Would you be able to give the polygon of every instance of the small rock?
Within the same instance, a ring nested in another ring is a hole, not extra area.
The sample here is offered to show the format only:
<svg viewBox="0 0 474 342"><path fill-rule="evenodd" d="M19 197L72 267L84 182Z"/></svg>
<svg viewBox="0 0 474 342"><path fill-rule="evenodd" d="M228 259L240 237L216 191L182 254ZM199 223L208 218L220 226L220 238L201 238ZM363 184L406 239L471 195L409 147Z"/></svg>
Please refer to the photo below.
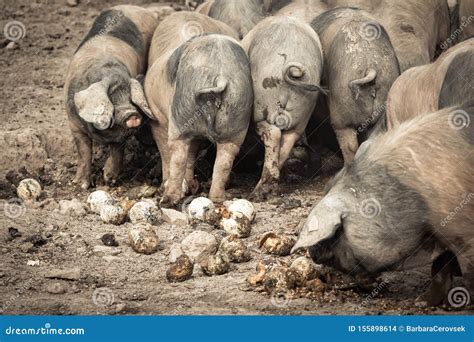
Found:
<svg viewBox="0 0 474 342"><path fill-rule="evenodd" d="M119 313L118 314L125 312L127 309L127 305L124 303L117 303L115 307L115 313Z"/></svg>
<svg viewBox="0 0 474 342"><path fill-rule="evenodd" d="M121 258L116 256L110 255L106 255L102 257L105 261L110 262L117 261L121 260Z"/></svg>
<svg viewBox="0 0 474 342"><path fill-rule="evenodd" d="M182 255L170 266L166 273L166 277L169 282L181 282L190 279L192 275L194 267L194 263L191 260L187 255Z"/></svg>
<svg viewBox="0 0 474 342"><path fill-rule="evenodd" d="M28 260L27 262L27 266L39 266L40 262L39 260Z"/></svg>
<svg viewBox="0 0 474 342"><path fill-rule="evenodd" d="M187 255L193 260L197 260L202 257L214 254L217 250L217 241L215 237L211 234L203 231L194 231L186 237L182 242L181 245L184 252Z"/></svg>
<svg viewBox="0 0 474 342"><path fill-rule="evenodd" d="M61 200L59 203L59 210L61 214L75 216L79 217L84 216L85 216L87 212L86 209L85 205L83 203L76 199L71 199L73 200Z"/></svg>
<svg viewBox="0 0 474 342"><path fill-rule="evenodd" d="M178 211L172 209L162 208L161 209L162 215L164 220L167 222L171 224L180 225L184 225L188 224L188 220L187 215Z"/></svg>
<svg viewBox="0 0 474 342"><path fill-rule="evenodd" d="M10 42L6 45L6 49L9 50L17 50L19 46L16 42L10 41L12 42Z"/></svg>
<svg viewBox="0 0 474 342"><path fill-rule="evenodd" d="M94 253L99 254L110 255L115 256L121 253L122 252L119 248L106 246L98 245L97 245L93 247L93 251Z"/></svg>
<svg viewBox="0 0 474 342"><path fill-rule="evenodd" d="M17 194L23 201L37 200L41 194L42 190L41 186L37 180L29 178L25 179L20 182L17 188Z"/></svg>
<svg viewBox="0 0 474 342"><path fill-rule="evenodd" d="M48 284L46 288L46 291L52 294L62 294L66 293L66 288L62 283L58 282L53 282L49 284Z"/></svg>
<svg viewBox="0 0 474 342"><path fill-rule="evenodd" d="M173 243L171 247L170 246L169 261L170 263L174 263L180 256L184 254L181 244L177 243Z"/></svg>
<svg viewBox="0 0 474 342"><path fill-rule="evenodd" d="M34 249L34 244L30 242L23 242L19 247L20 250L24 253L31 253Z"/></svg>
<svg viewBox="0 0 474 342"><path fill-rule="evenodd" d="M72 7L76 7L79 3L79 1L77 0L68 0L66 1L68 6Z"/></svg>
<svg viewBox="0 0 474 342"><path fill-rule="evenodd" d="M68 269L66 270L56 269L49 272L44 276L47 278L53 278L69 280L79 280L81 277L81 269L77 267L75 268Z"/></svg>
<svg viewBox="0 0 474 342"><path fill-rule="evenodd" d="M157 251L159 241L158 237L153 227L146 223L140 223L131 226L129 230L129 240L130 244L135 251L139 253L147 254L151 254Z"/></svg>
<svg viewBox="0 0 474 342"><path fill-rule="evenodd" d="M106 234L104 234L101 238L101 240L105 246L117 247L119 245L115 238L114 234L108 233Z"/></svg>
<svg viewBox="0 0 474 342"><path fill-rule="evenodd" d="M13 227L9 227L8 230L9 237L7 238L9 241L13 240L22 236L21 232L19 232L19 230Z"/></svg>

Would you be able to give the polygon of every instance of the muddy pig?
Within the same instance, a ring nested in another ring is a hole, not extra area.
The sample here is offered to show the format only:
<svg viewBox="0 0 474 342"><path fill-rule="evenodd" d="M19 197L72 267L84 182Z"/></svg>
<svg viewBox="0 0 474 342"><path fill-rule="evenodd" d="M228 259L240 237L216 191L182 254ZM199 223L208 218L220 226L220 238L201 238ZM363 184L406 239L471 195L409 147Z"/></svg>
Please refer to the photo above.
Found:
<svg viewBox="0 0 474 342"><path fill-rule="evenodd" d="M265 146L265 159L261 178L252 196L256 200L263 200L266 194L277 191L280 169L288 158L295 143L303 133L314 109L319 94L322 90L320 86L320 81L323 65L323 55L321 45L318 36L310 26L302 21L288 17L270 17L261 22L247 34L242 43L248 54L251 66L255 99L253 118L257 132Z"/></svg>
<svg viewBox="0 0 474 342"><path fill-rule="evenodd" d="M114 183L118 177L121 169L123 156L123 145L126 139L135 133L146 118L152 115L146 101L142 86L137 78L146 72L147 54L153 33L158 23L153 12L136 6L116 6L101 13L94 22L92 28L80 44L70 63L65 84L66 107L69 119L69 124L79 154L77 174L74 181L84 188L91 186L92 141L110 146L110 155L104 167L104 178L107 183Z"/></svg>
<svg viewBox="0 0 474 342"><path fill-rule="evenodd" d="M209 196L211 200L219 202L225 199L225 187L235 158L245 137L250 120L253 102L253 93L249 61L245 52L236 39L236 32L223 23L198 13L180 12L170 16L161 23L154 34L149 60L150 67L145 82L145 92L155 119L152 123L152 130L162 158L164 195L161 201L161 206L174 206L184 197L186 188L183 183L188 184L189 188L195 188L194 171L194 164L199 147L199 140L206 138L217 144L217 154L213 170L212 183Z"/></svg>
<svg viewBox="0 0 474 342"><path fill-rule="evenodd" d="M330 121L338 140L346 165L352 161L361 141L370 135L370 131L385 114L385 103L390 87L399 74L398 60L389 38L383 27L365 11L351 8L337 8L326 12L314 19L311 24L313 28L319 35L323 47L325 64L322 84L328 88L328 101Z"/></svg>
<svg viewBox="0 0 474 342"><path fill-rule="evenodd" d="M394 83L389 93L387 103L387 124L389 128L417 115L456 105L460 105L468 99L474 99L474 89L471 84L474 73L474 37L451 48L442 54L434 63L412 68L404 72Z"/></svg>
<svg viewBox="0 0 474 342"><path fill-rule="evenodd" d="M430 304L439 304L446 296L446 292L450 289L452 277L460 266L466 285L474 292L474 179L471 174L474 167L473 147L474 143L474 101L459 107L450 107L434 113L419 116L365 142L360 148L354 161L343 169L328 185L329 190L324 197L312 210L306 221L293 250L307 247L315 262L328 265L353 275L374 275L381 272L402 269L405 265L429 262L432 255L432 270L433 280L426 298Z"/></svg>

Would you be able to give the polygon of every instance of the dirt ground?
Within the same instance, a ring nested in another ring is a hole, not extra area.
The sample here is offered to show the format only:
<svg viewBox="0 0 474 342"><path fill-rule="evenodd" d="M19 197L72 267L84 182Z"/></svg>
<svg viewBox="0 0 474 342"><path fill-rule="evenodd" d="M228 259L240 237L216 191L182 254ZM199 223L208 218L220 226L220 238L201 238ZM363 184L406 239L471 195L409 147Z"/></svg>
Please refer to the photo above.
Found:
<svg viewBox="0 0 474 342"><path fill-rule="evenodd" d="M428 267L411 271L382 274L372 286L362 288L354 285L352 280L327 269L325 292L310 298L289 295L281 300L249 286L245 279L255 272L256 263L263 258L273 259L258 248L258 242L264 233L271 231L296 235L299 225L322 195L327 176L319 176L310 180L289 176L284 184L282 197L256 204L257 214L250 237L244 240L253 255L251 261L232 265L231 271L224 275L208 277L196 266L192 279L181 283L169 283L165 278L171 243L179 242L196 228L190 225L180 226L160 223L156 228L160 241L160 249L152 255L137 254L128 244L127 229L131 222L118 226L103 223L97 215L89 213L82 217L61 214L57 209L59 200L76 198L84 202L90 192L81 190L70 183L75 171L75 154L63 104L63 83L68 61L99 11L120 1L83 1L76 7L66 6L66 0L2 0L0 4L0 24L2 28L10 21L21 21L26 27L26 36L18 42L16 49L8 49L4 40L0 41L0 199L3 207L0 214L0 311L4 314L46 314L50 315L91 314L211 314L252 314L328 315L351 314L444 314L467 313L449 308L425 308L417 306L415 301L429 282ZM120 199L129 196L138 186L159 182L151 174L159 159L154 148L130 140L127 165L121 185L108 190ZM15 206L15 185L28 175L38 179L45 188L38 205ZM229 192L232 197L246 197L258 179L258 174L235 174ZM119 245L110 256L93 250L102 244L101 237L107 233L114 233ZM71 270L70 280L46 277L55 270ZM223 238L222 230L211 230L217 238ZM290 262L298 256L279 257ZM97 305L98 292L103 301ZM200 163L206 170L206 161ZM128 1L137 4L145 1Z"/></svg>

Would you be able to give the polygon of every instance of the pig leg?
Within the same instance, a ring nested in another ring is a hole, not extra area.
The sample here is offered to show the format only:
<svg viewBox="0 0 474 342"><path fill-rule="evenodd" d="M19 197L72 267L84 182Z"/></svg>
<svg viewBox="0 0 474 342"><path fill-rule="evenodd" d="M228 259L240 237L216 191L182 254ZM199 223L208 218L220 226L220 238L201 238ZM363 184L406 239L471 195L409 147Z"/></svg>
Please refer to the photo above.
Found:
<svg viewBox="0 0 474 342"><path fill-rule="evenodd" d="M451 251L445 251L433 261L431 270L432 280L429 288L422 298L428 306L436 306L442 304L445 300L449 290L451 289L454 275L459 273L459 266L457 262L456 257Z"/></svg>
<svg viewBox="0 0 474 342"><path fill-rule="evenodd" d="M275 126L263 121L256 124L256 128L257 132L265 146L265 155L262 175L260 180L250 197L256 201L262 201L271 193L276 193L278 190L278 181L280 173L280 169L279 162L280 158L281 136L281 130Z"/></svg>
<svg viewBox="0 0 474 342"><path fill-rule="evenodd" d="M472 298L474 295L474 239L470 239L467 243L462 252L457 256L458 260L462 273L464 283L467 289L470 293Z"/></svg>
<svg viewBox="0 0 474 342"><path fill-rule="evenodd" d="M111 144L110 147L110 154L105 164L104 169L104 179L107 184L114 185L119 177L120 172L122 168L123 162L124 149L123 144Z"/></svg>
<svg viewBox="0 0 474 342"><path fill-rule="evenodd" d="M340 147L342 151L344 159L344 164L346 165L351 162L352 162L359 146L357 136L356 130L349 128L342 129L335 129L335 133Z"/></svg>
<svg viewBox="0 0 474 342"><path fill-rule="evenodd" d="M185 179L189 188L189 192L192 194L196 194L198 192L199 188L199 183L194 177L194 167L196 160L197 154L199 150L200 145L199 142L195 141L194 142L193 141L189 150L188 158L186 170Z"/></svg>
<svg viewBox="0 0 474 342"><path fill-rule="evenodd" d="M186 174L188 156L191 144L190 139L171 139L169 143L171 157L169 171L169 177L166 184L164 196L160 202L160 206L165 207L175 207L180 200L184 197L182 184L185 178L185 172Z"/></svg>
<svg viewBox="0 0 474 342"><path fill-rule="evenodd" d="M80 185L83 189L87 189L91 186L92 150L92 141L87 134L83 133L80 129L73 124L70 124L71 129L74 140L77 148L78 154L78 165L76 175L73 182Z"/></svg>
<svg viewBox="0 0 474 342"><path fill-rule="evenodd" d="M295 144L304 132L304 128L302 129L297 129L290 131L286 131L282 133L281 142L279 161L279 167L281 171L281 169L288 158Z"/></svg>
<svg viewBox="0 0 474 342"><path fill-rule="evenodd" d="M158 122L152 121L151 126L151 130L155 141L159 150L162 163L162 188L169 177L170 157L170 153L168 145L168 134L166 126L162 125Z"/></svg>
<svg viewBox="0 0 474 342"><path fill-rule="evenodd" d="M225 187L229 177L234 161L240 150L240 148L245 138L247 131L245 130L236 136L230 141L223 143L217 143L217 153L213 171L212 182L209 197L212 201L219 203L225 201Z"/></svg>

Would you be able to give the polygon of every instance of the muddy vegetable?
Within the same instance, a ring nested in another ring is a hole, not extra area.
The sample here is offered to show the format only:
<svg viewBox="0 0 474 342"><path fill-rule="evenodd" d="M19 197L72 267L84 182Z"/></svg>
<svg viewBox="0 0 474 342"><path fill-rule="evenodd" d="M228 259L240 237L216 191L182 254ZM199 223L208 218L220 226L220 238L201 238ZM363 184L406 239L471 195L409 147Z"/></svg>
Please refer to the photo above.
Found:
<svg viewBox="0 0 474 342"><path fill-rule="evenodd" d="M200 263L201 268L205 274L209 276L214 275L220 275L228 272L230 268L230 262L228 256L222 253L216 253L218 254L208 256L204 258Z"/></svg>
<svg viewBox="0 0 474 342"><path fill-rule="evenodd" d="M127 216L125 210L119 205L115 205L107 204L100 207L100 216L102 220L104 223L108 223L116 225L120 225L124 223L126 219Z"/></svg>
<svg viewBox="0 0 474 342"><path fill-rule="evenodd" d="M224 254L227 255L230 261L236 263L248 262L251 258L250 252L249 252L247 247L244 242L235 235L230 235L232 236L225 237L221 242L219 250Z"/></svg>
<svg viewBox="0 0 474 342"><path fill-rule="evenodd" d="M131 246L136 252L146 254L152 254L157 250L159 241L158 237L153 227L146 223L140 223L131 226L129 230L129 242Z"/></svg>
<svg viewBox="0 0 474 342"><path fill-rule="evenodd" d="M211 210L214 209L214 205L212 201L207 198L203 197L199 197L193 200L192 200L187 209L187 212L192 223L193 222L200 221L204 221L206 217L206 213Z"/></svg>
<svg viewBox="0 0 474 342"><path fill-rule="evenodd" d="M298 258L293 261L290 267L290 269L294 270L298 276L298 277L297 281L298 285L302 285L308 280L309 280L313 279L316 275L316 269L313 264L311 260L303 256Z"/></svg>
<svg viewBox="0 0 474 342"><path fill-rule="evenodd" d="M41 194L42 190L41 186L38 181L28 178L29 179L25 179L20 182L17 188L17 194L19 198L26 201L33 200L37 200Z"/></svg>
<svg viewBox="0 0 474 342"><path fill-rule="evenodd" d="M238 199L230 202L225 202L224 204L229 212L233 213L236 212L244 214L247 219L251 222L252 222L255 217L255 209L253 205L250 201L243 199Z"/></svg>
<svg viewBox="0 0 474 342"><path fill-rule="evenodd" d="M181 255L169 268L166 273L166 277L169 282L181 282L190 279L192 275L194 267L194 264L191 260L187 255Z"/></svg>
<svg viewBox="0 0 474 342"><path fill-rule="evenodd" d="M156 204L151 200L144 200L136 203L132 206L128 214L129 218L132 223L145 222L150 224L155 225L159 222L160 213L158 208Z"/></svg>
<svg viewBox="0 0 474 342"><path fill-rule="evenodd" d="M263 247L267 252L274 255L283 256L289 255L291 250L295 243L295 239L283 234L267 233L261 240L259 246L261 248Z"/></svg>
<svg viewBox="0 0 474 342"><path fill-rule="evenodd" d="M101 207L105 205L112 205L116 203L116 202L112 196L105 191L101 190L98 190L93 192L88 196L87 201L91 211L97 214L100 214Z"/></svg>
<svg viewBox="0 0 474 342"><path fill-rule="evenodd" d="M228 234L232 235L236 235L241 238L245 238L250 236L251 230L251 225L249 220L246 215L240 212L231 212L230 217L226 218L222 218L220 222L220 227L225 230Z"/></svg>

